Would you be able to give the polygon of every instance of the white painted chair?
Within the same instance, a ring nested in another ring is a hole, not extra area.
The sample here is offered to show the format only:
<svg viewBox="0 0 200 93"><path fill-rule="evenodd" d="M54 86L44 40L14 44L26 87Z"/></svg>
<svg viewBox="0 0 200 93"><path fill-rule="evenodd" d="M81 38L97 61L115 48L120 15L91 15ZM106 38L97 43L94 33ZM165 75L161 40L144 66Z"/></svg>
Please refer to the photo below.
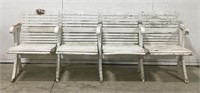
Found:
<svg viewBox="0 0 200 93"><path fill-rule="evenodd" d="M143 48L143 38L142 33L144 33L144 28L139 24L138 23L138 16L134 15L104 15L103 18L103 25L102 40L102 44L103 56L116 55L126 55L139 56L138 67L138 71L142 72L141 73L141 79L143 83L145 81L143 65L143 58L146 53L145 52Z"/></svg>
<svg viewBox="0 0 200 93"><path fill-rule="evenodd" d="M8 49L8 53L16 54L13 68L13 72L11 80L13 82L22 70L21 60L20 59L20 55L25 54L27 55L32 54L47 55L55 53L56 45L56 35L54 32L54 30L58 22L58 14L49 14L39 15L32 13L25 13L22 18L22 23L18 23L17 25L12 25L14 26L10 27L10 33L12 33L14 37L14 40L15 46Z"/></svg>
<svg viewBox="0 0 200 93"><path fill-rule="evenodd" d="M184 48L185 40L185 35L188 35L189 33L189 29L184 26L181 22L177 20L177 16L175 15L144 15L143 18L143 26L144 26L146 31L144 37L144 47L146 51L147 51L149 55L165 56L170 55L174 56L178 56L178 59L177 66L179 70L181 64L184 76L185 82L187 83L189 82L187 74L186 69L184 58L183 56L188 56L192 55L192 51L191 51L188 49Z"/></svg>
<svg viewBox="0 0 200 93"><path fill-rule="evenodd" d="M58 34L57 52L56 50L57 58L57 69L56 76L56 80L58 83L60 79L61 63L61 55L90 55L99 56L100 51L99 53L98 49L99 45L98 46L97 40L98 36L97 36L99 31L101 28L101 24L98 24L98 16L96 15L72 14L65 14L64 12L63 16L63 20L62 18L63 23L62 26L58 27L58 29L54 32ZM100 72L100 81L104 80L103 79L101 68L99 68ZM101 57L99 60L99 65L102 65L101 64ZM100 67L102 66L98 66Z"/></svg>

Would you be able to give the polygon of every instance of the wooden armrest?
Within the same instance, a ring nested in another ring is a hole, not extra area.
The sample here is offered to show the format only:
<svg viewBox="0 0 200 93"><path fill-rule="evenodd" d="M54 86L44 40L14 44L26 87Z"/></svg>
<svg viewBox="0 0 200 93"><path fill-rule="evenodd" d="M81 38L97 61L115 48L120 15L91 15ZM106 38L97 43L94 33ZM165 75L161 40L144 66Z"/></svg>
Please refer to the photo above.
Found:
<svg viewBox="0 0 200 93"><path fill-rule="evenodd" d="M141 24L139 24L139 28L141 33L145 33L145 29L143 25Z"/></svg>
<svg viewBox="0 0 200 93"><path fill-rule="evenodd" d="M56 26L54 30L55 31L53 32L57 34L61 32L62 25L60 24Z"/></svg>
<svg viewBox="0 0 200 93"><path fill-rule="evenodd" d="M13 34L14 41L15 45L19 45L20 43L20 29L22 25L23 24L19 23L10 27L9 32Z"/></svg>
<svg viewBox="0 0 200 93"><path fill-rule="evenodd" d="M20 29L22 25L21 23L17 23L17 24L10 27L9 31L10 33L14 33L18 31L19 27Z"/></svg>
<svg viewBox="0 0 200 93"><path fill-rule="evenodd" d="M186 25L180 24L180 28L182 32L183 31L185 35L189 35L189 29L186 27L184 26Z"/></svg>
<svg viewBox="0 0 200 93"><path fill-rule="evenodd" d="M101 34L102 30L103 23L102 25L102 23L98 23L96 30L96 34Z"/></svg>
<svg viewBox="0 0 200 93"><path fill-rule="evenodd" d="M140 47L144 47L143 44L143 34L145 33L145 29L143 25L142 26L142 22L138 22L139 32L139 41L138 42Z"/></svg>
<svg viewBox="0 0 200 93"><path fill-rule="evenodd" d="M56 26L54 30L54 33L58 34L57 35L57 46L60 46L62 42L62 24L60 24Z"/></svg>
<svg viewBox="0 0 200 93"><path fill-rule="evenodd" d="M101 21L100 24L99 22L96 29L97 39L97 43L98 41L97 45L98 49L99 57L102 57L102 29L103 25Z"/></svg>

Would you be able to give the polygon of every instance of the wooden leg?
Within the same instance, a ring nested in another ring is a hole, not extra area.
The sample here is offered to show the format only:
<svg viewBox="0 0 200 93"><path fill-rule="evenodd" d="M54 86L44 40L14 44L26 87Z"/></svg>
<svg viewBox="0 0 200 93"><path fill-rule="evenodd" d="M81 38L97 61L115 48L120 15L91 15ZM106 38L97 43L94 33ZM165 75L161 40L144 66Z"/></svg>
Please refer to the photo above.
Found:
<svg viewBox="0 0 200 93"><path fill-rule="evenodd" d="M145 82L144 70L143 63L143 56L140 56L140 62L139 60L140 64L140 68L141 78L142 82Z"/></svg>
<svg viewBox="0 0 200 93"><path fill-rule="evenodd" d="M103 82L103 78L102 65L102 58L99 58L99 76L100 82Z"/></svg>
<svg viewBox="0 0 200 93"><path fill-rule="evenodd" d="M60 81L60 77L61 65L61 55L59 53L57 56L57 61L56 74L56 82L59 82Z"/></svg>
<svg viewBox="0 0 200 93"><path fill-rule="evenodd" d="M140 72L140 65L141 67L140 61L140 57L139 55L138 67L137 68L138 72Z"/></svg>
<svg viewBox="0 0 200 93"><path fill-rule="evenodd" d="M182 61L182 57L180 56L178 56L177 68L177 72L180 73L180 68L182 64L181 59Z"/></svg>
<svg viewBox="0 0 200 93"><path fill-rule="evenodd" d="M187 72L185 62L183 56L181 56L182 69L184 77L184 79L185 83L189 83Z"/></svg>
<svg viewBox="0 0 200 93"><path fill-rule="evenodd" d="M20 74L22 72L22 68L21 59L19 57L18 62L18 66Z"/></svg>
<svg viewBox="0 0 200 93"><path fill-rule="evenodd" d="M12 72L11 82L13 83L16 79L18 75L22 72L22 68L21 61L19 57L19 54L16 54L15 57L13 68L13 74Z"/></svg>

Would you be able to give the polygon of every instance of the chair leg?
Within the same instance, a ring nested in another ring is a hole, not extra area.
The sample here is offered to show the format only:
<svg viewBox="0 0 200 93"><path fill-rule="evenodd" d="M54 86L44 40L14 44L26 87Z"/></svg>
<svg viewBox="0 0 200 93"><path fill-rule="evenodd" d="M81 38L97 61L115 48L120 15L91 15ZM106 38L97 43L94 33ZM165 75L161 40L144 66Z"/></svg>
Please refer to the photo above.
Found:
<svg viewBox="0 0 200 93"><path fill-rule="evenodd" d="M187 72L186 67L185 61L182 55L181 57L182 69L184 77L184 79L185 83L189 83Z"/></svg>
<svg viewBox="0 0 200 93"><path fill-rule="evenodd" d="M59 82L60 81L60 77L61 65L61 55L59 53L57 56L57 61L56 74L56 82Z"/></svg>
<svg viewBox="0 0 200 93"><path fill-rule="evenodd" d="M140 56L139 58L138 65L137 69L139 73L140 71L140 65L141 67L140 60Z"/></svg>
<svg viewBox="0 0 200 93"><path fill-rule="evenodd" d="M143 56L140 56L139 62L140 64L140 68L141 78L142 82L145 82L144 70L143 63Z"/></svg>
<svg viewBox="0 0 200 93"><path fill-rule="evenodd" d="M103 77L102 64L102 58L99 58L99 76L100 82L103 82Z"/></svg>
<svg viewBox="0 0 200 93"><path fill-rule="evenodd" d="M182 64L181 59L182 61L182 57L180 56L178 56L177 68L176 68L178 73L180 73L180 68Z"/></svg>
<svg viewBox="0 0 200 93"><path fill-rule="evenodd" d="M16 54L15 57L13 68L13 70L11 80L12 83L16 80L17 76L22 72L22 68L21 61L19 57L19 54Z"/></svg>

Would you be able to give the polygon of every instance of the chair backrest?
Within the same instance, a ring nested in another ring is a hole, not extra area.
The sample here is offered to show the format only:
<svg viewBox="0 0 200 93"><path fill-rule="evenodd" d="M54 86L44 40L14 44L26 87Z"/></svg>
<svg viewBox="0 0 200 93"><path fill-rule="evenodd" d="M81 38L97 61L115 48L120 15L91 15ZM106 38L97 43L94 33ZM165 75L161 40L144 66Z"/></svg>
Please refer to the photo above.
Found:
<svg viewBox="0 0 200 93"><path fill-rule="evenodd" d="M30 44L56 44L56 34L54 33L54 29L55 27L58 23L58 14L49 14L39 15L32 13L27 13L23 15L22 20L21 37L21 43Z"/></svg>
<svg viewBox="0 0 200 93"><path fill-rule="evenodd" d="M175 15L159 15L155 16L149 15L145 15L143 18L143 24L145 28L146 32L145 30L144 39L144 44L148 45L151 44L159 44L164 45L175 44L179 44L179 21L177 20L177 16Z"/></svg>
<svg viewBox="0 0 200 93"><path fill-rule="evenodd" d="M137 23L138 16L134 15L104 15L103 17L102 15L103 23L103 44L118 44L116 45L123 44L138 44L138 21Z"/></svg>
<svg viewBox="0 0 200 93"><path fill-rule="evenodd" d="M76 44L97 44L96 28L98 23L98 16L96 15L92 15L76 14L63 14L63 29L62 40L62 44L66 44L68 43L73 44L71 43Z"/></svg>

